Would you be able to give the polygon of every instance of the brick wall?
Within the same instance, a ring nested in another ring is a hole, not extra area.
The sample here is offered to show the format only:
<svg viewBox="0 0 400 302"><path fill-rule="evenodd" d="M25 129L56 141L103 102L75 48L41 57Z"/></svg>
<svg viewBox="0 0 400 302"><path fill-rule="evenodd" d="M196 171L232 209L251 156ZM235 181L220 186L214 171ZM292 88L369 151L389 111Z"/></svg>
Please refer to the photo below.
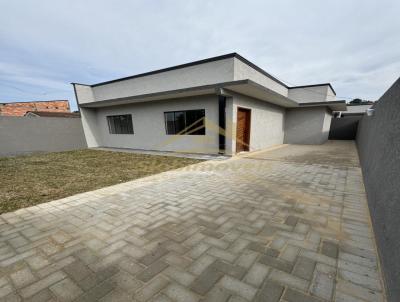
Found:
<svg viewBox="0 0 400 302"><path fill-rule="evenodd" d="M2 105L0 102L0 116L24 116L26 112L31 111L41 111L64 112L70 112L70 109L68 100L55 100L53 101L49 101L27 102L3 103Z"/></svg>

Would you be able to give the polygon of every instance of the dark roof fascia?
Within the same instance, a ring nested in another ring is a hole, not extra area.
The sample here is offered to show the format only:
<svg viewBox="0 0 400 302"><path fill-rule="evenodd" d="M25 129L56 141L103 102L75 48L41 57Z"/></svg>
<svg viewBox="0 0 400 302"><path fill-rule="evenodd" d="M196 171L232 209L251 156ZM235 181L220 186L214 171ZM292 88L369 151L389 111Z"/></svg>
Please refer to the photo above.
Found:
<svg viewBox="0 0 400 302"><path fill-rule="evenodd" d="M297 108L304 108L323 107L328 107L333 111L347 111L346 102L344 101L329 101L327 102L321 102L303 103L299 103L299 107ZM341 109L333 109L333 107L331 107L336 105L340 105Z"/></svg>
<svg viewBox="0 0 400 302"><path fill-rule="evenodd" d="M322 106L327 105L342 104L346 104L346 102L344 101L329 101L325 102L315 102L303 103L299 103L299 106L305 107Z"/></svg>
<svg viewBox="0 0 400 302"><path fill-rule="evenodd" d="M359 113L358 113L342 112L342 114L341 112L342 116L361 116L365 115L365 112Z"/></svg>
<svg viewBox="0 0 400 302"><path fill-rule="evenodd" d="M347 106L366 106L371 105L371 106L375 103L373 102L371 103L357 103L359 104L353 103L347 103Z"/></svg>
<svg viewBox="0 0 400 302"><path fill-rule="evenodd" d="M213 62L230 58L236 58L276 82L282 85L287 88L290 88L286 84L271 75L264 70L235 52L223 55L214 57L196 61L178 65L170 67L152 71L139 74L131 76L120 78L113 80L98 83L91 85L87 85L85 86L95 87L108 84L126 80L142 77L146 76L160 73L179 69L211 62ZM85 84L73 83L71 84L76 84L83 85Z"/></svg>
<svg viewBox="0 0 400 302"><path fill-rule="evenodd" d="M69 83L74 86L77 85L86 86L90 87L91 85L74 82Z"/></svg>
<svg viewBox="0 0 400 302"><path fill-rule="evenodd" d="M304 85L298 86L288 87L288 89L290 89L305 88L312 87L325 86L329 86L330 88L333 92L336 97L336 93L335 91L330 83L321 83L319 84Z"/></svg>
<svg viewBox="0 0 400 302"><path fill-rule="evenodd" d="M113 80L102 82L90 85L88 86L95 87L108 84L126 80L142 77L146 76L160 73L174 70L183 68L197 65L216 61L235 57L236 53L230 53L223 55L219 56L205 59L187 63L174 66L156 70L126 77L124 77Z"/></svg>
<svg viewBox="0 0 400 302"><path fill-rule="evenodd" d="M73 86L75 98L77 105L79 113L80 111L80 106L78 96L77 97L76 85L82 85L84 84L72 83L71 83ZM85 85L83 86L87 86L89 85Z"/></svg>

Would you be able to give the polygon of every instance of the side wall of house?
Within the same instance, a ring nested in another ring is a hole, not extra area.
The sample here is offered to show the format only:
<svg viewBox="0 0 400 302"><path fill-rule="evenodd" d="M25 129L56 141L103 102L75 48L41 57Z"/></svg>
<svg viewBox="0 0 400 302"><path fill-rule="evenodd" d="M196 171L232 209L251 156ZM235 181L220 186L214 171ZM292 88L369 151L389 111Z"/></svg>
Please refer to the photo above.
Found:
<svg viewBox="0 0 400 302"><path fill-rule="evenodd" d="M285 130L285 134L284 143L291 144L321 144L327 141L328 139L331 120L331 114L325 107L315 107L311 108L299 108L289 109L286 111Z"/></svg>
<svg viewBox="0 0 400 302"><path fill-rule="evenodd" d="M236 141L237 111L238 107L246 108L251 110L250 141L250 151L254 151L283 143L284 135L284 126L285 110L281 107L277 106L252 98L238 94L233 95L232 111L231 109L232 116L231 143L230 150L233 155L236 151Z"/></svg>
<svg viewBox="0 0 400 302"><path fill-rule="evenodd" d="M219 150L218 135L218 99L216 95L203 96L181 99L168 100L155 102L148 102L118 106L97 108L96 113L96 122L92 121L90 122L97 125L97 131L96 138L99 146L121 148L125 148L149 150L168 151L195 153L217 154ZM164 112L186 110L191 110L194 109L205 109L206 123L206 135L167 135L165 127ZM107 120L107 116L114 115L122 115L125 114L131 114L133 123L134 134L110 134Z"/></svg>

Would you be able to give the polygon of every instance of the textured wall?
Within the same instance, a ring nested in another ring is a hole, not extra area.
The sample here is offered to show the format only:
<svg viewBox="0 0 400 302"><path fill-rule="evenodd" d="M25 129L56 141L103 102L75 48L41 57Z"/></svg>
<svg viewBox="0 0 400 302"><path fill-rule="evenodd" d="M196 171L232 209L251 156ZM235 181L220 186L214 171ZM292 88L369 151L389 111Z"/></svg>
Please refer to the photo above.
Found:
<svg viewBox="0 0 400 302"><path fill-rule="evenodd" d="M289 95L288 94L288 88L283 85L277 82L263 74L247 64L236 58L234 60L234 80L240 80L249 79L274 91L285 96Z"/></svg>
<svg viewBox="0 0 400 302"><path fill-rule="evenodd" d="M17 155L36 152L62 151L86 148L86 144L80 118L56 118L34 117L0 117L0 156Z"/></svg>
<svg viewBox="0 0 400 302"><path fill-rule="evenodd" d="M284 143L291 144L322 144L327 141L330 127L331 115L325 107L312 107L310 108L301 108L289 109L286 111L285 124L285 132Z"/></svg>
<svg viewBox="0 0 400 302"><path fill-rule="evenodd" d="M283 143L284 133L284 122L285 112L284 108L267 103L253 98L238 94L234 94L233 99L233 104L232 119L227 116L227 121L232 121L232 153L236 153L236 138L237 116L237 108L240 107L252 110L251 111L250 140L250 151L254 151Z"/></svg>
<svg viewBox="0 0 400 302"><path fill-rule="evenodd" d="M383 270L385 276L388 296L388 301L396 302L400 300L400 185L400 77L393 85L379 100L375 107L374 115L370 117L364 116L358 126L357 143L372 220Z"/></svg>
<svg viewBox="0 0 400 302"><path fill-rule="evenodd" d="M334 100L335 96L328 85L325 85L321 86L308 87L298 88L293 88L289 89L288 97L298 102L302 103L317 102L321 102L328 101L328 96L334 99L329 99L329 101Z"/></svg>
<svg viewBox="0 0 400 302"><path fill-rule="evenodd" d="M344 116L340 118L332 118L331 126L330 128L329 135L329 139L336 140L354 140L356 137L358 124L360 119L363 117L361 116Z"/></svg>
<svg viewBox="0 0 400 302"><path fill-rule="evenodd" d="M181 89L190 87L206 85L228 81L232 81L234 77L233 66L233 58L226 59L192 66L183 68L145 76L94 87L92 89L94 95L95 101L99 101L108 99L126 97L145 94L161 92L171 90ZM83 104L84 100L79 99L79 103Z"/></svg>
<svg viewBox="0 0 400 302"><path fill-rule="evenodd" d="M93 121L89 121L85 131L86 136L92 135L96 139L98 146L121 148L126 148L165 151L173 151L195 153L199 153L218 154L219 149L218 136L218 99L216 95L209 95L195 97L178 99L174 100L170 99L166 101L150 102L98 108L96 112L96 126L93 126ZM206 121L206 135L166 135L164 112L186 110L192 110L195 109L205 109ZM118 115L120 114L131 114L133 123L134 134L110 134L106 117L109 115ZM82 110L82 117L87 117ZM92 126L91 130L88 126Z"/></svg>

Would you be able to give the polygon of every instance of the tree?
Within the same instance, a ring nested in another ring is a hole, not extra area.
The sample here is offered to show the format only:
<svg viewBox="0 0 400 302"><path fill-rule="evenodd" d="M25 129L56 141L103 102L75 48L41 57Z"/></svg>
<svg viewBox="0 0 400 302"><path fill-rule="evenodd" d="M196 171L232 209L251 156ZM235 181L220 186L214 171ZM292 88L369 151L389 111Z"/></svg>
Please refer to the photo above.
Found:
<svg viewBox="0 0 400 302"><path fill-rule="evenodd" d="M350 100L350 104L359 104L363 103L363 100L359 98L357 98L353 99L351 102Z"/></svg>

